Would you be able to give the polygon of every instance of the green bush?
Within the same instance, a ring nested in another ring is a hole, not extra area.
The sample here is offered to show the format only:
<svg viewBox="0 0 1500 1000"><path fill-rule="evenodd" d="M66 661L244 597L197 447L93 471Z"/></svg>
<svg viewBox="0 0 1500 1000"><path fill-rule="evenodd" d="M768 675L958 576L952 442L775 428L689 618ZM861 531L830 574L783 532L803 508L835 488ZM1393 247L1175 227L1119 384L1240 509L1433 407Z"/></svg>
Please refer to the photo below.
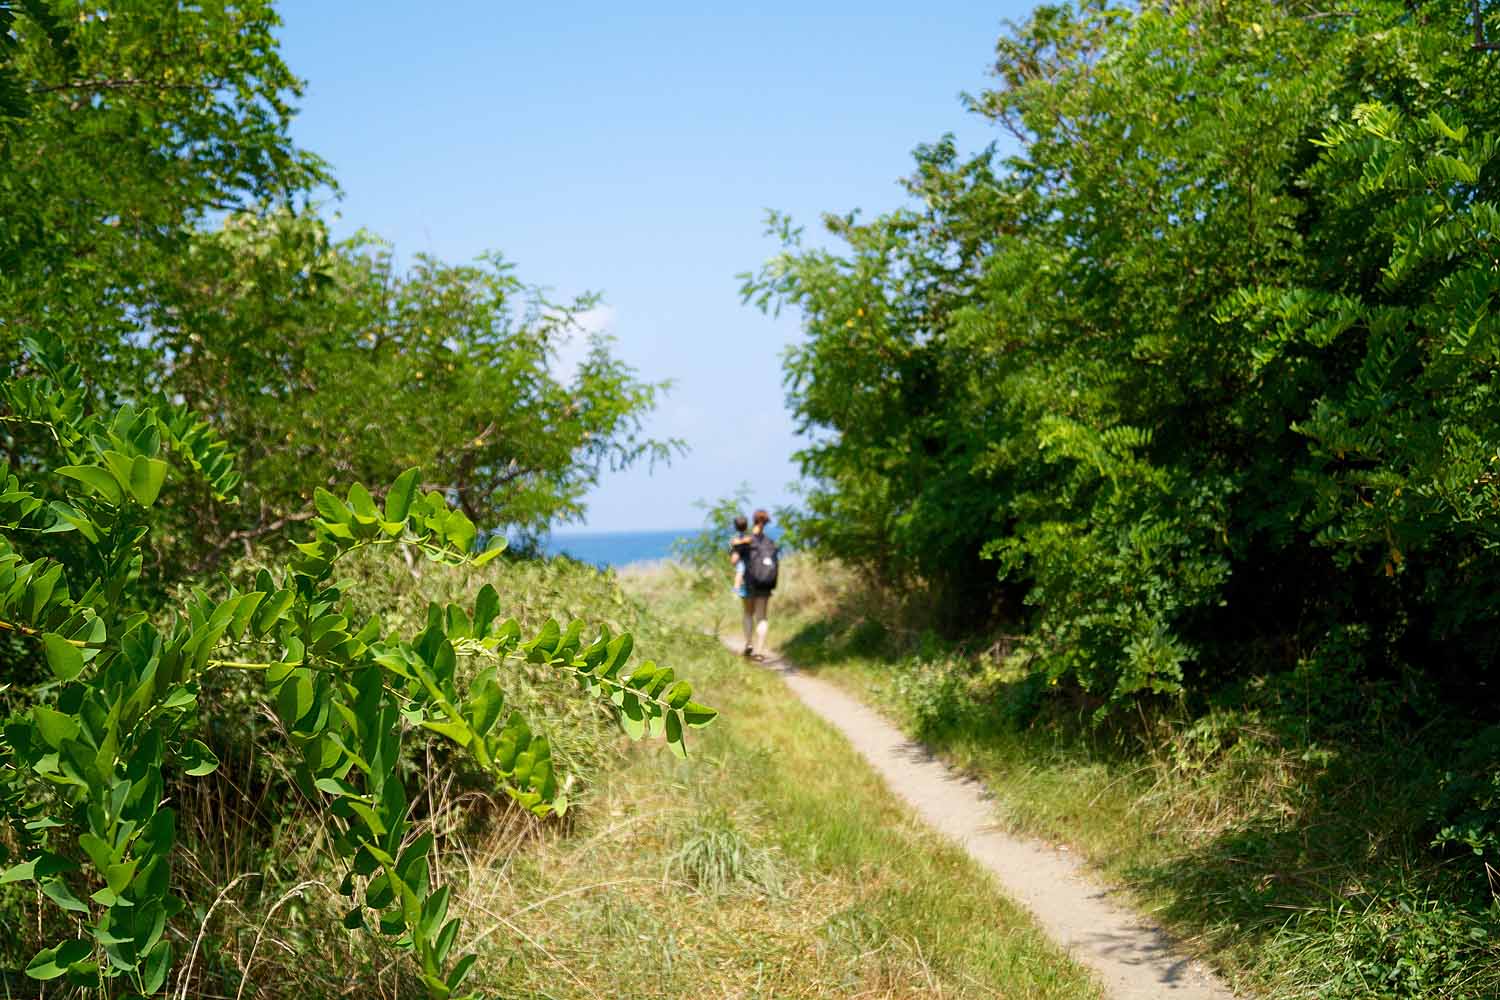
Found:
<svg viewBox="0 0 1500 1000"><path fill-rule="evenodd" d="M1436 827L1434 846L1466 850L1485 863L1491 871L1500 869L1500 726L1491 726L1463 743L1453 768L1442 773L1433 819Z"/></svg>
<svg viewBox="0 0 1500 1000"><path fill-rule="evenodd" d="M1417 18L1395 3L1332 19L1305 5L1241 0L1212 9L1177 5L1120 6L1091 1L1040 8L997 43L996 84L969 104L1017 140L1015 154L960 157L950 139L917 149L913 207L869 221L826 219L844 250L807 249L786 220L774 220L786 249L746 281L745 295L765 307L799 309L807 337L787 355L793 414L811 432L800 463L812 487L798 528L810 543L900 589L922 588L970 630L996 616L1024 619L1031 668L1112 702L1213 690L1249 669L1290 670L1343 628L1367 629L1358 668L1367 678L1398 676L1412 664L1470 706L1474 682L1489 683L1500 623L1492 597L1498 581L1495 370L1500 107L1486 61L1436 8Z"/></svg>
<svg viewBox="0 0 1500 1000"><path fill-rule="evenodd" d="M566 811L568 795L552 761L551 742L507 699L502 669L514 662L532 663L614 707L628 736L660 736L682 753L685 729L709 724L716 713L692 701L691 685L649 661L624 674L634 639L605 628L586 641L581 618L564 627L551 618L528 640L514 617L504 620L497 590L486 584L471 603L432 604L404 636L355 611L335 570L356 552L399 547L433 562L483 564L501 554L503 537L476 554L476 526L438 492L422 492L417 468L401 473L378 501L358 483L341 499L319 487L307 538L285 566L259 569L246 587L194 588L160 625L146 611L139 581L167 480L199 479L223 499L236 478L221 443L205 425L151 408L124 408L106 418L90 413L81 388L37 379L0 386L0 424L44 428L62 459L45 473L50 502L29 475L0 471L0 630L40 651L48 673L31 689L15 693L0 743L0 885L31 883L55 907L43 924L56 943L30 958L28 975L116 993L154 994L163 988L176 955L166 928L184 914L173 871L177 811L167 804L168 777L179 782L213 773L221 762L205 740L204 681L226 671L259 677L277 718L274 743L300 796L327 812L331 849L342 865L347 928L372 927L409 949L428 995L443 999L458 990L475 957L453 953L460 920L447 916L451 890L431 878L432 832L416 833L411 820L403 744L438 736L521 807L539 816ZM55 557L27 552L61 534L74 542Z"/></svg>

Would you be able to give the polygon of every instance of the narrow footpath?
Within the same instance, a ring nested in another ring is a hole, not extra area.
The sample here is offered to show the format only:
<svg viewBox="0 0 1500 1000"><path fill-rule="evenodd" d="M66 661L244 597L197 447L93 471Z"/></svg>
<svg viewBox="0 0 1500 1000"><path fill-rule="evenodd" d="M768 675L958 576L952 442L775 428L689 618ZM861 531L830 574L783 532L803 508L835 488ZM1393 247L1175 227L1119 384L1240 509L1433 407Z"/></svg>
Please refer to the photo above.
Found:
<svg viewBox="0 0 1500 1000"><path fill-rule="evenodd" d="M1041 927L1078 962L1094 972L1114 1000L1233 1000L1234 994L1202 963L1180 954L1171 938L1157 925L1114 898L1116 893L1095 883L1074 856L1006 833L995 827L991 798L979 782L959 776L862 702L826 681L802 673L784 659L769 660L763 665L779 673L800 700L843 733L898 797L909 803L930 826L959 843L998 879L1005 890L1031 912Z"/></svg>

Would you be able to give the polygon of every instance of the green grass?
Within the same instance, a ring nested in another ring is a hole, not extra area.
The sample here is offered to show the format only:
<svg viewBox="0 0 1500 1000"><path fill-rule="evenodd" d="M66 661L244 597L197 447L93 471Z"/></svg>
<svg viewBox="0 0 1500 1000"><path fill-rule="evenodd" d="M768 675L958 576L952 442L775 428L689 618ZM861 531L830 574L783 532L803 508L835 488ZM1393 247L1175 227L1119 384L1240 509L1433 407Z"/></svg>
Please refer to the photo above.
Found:
<svg viewBox="0 0 1500 1000"><path fill-rule="evenodd" d="M1082 1000L1100 995L1091 979L1048 942L961 851L935 839L889 793L840 736L798 704L774 675L744 663L702 632L670 623L607 576L570 562L500 562L480 572L417 564L418 579L397 559L360 559L347 567L367 610L379 611L388 629L412 632L425 619L426 601L466 600L485 582L494 582L507 609L533 628L547 617L580 618L635 632L638 651L693 679L696 698L722 710L719 722L691 738L691 757L681 761L659 743L629 744L607 714L523 665L506 674L508 697L551 734L575 804L565 822L538 822L490 795L481 777L435 749L411 756L413 807L420 826L439 835L435 869L456 888L452 912L465 917L459 947L481 956L467 985L506 998L1024 998ZM386 938L343 930L338 870L329 862L319 812L298 807L282 755L275 748L272 717L255 685L238 679L203 694L222 768L216 775L170 788L183 840L176 863L186 875L189 914L171 929L179 956L192 955L188 995L233 998L410 998L423 995L406 956ZM7 967L30 956L38 904L8 886L0 897ZM5 979L13 988L35 988L18 973Z"/></svg>
<svg viewBox="0 0 1500 1000"><path fill-rule="evenodd" d="M709 635L662 626L647 634L651 654L693 676L701 694L724 713L721 721L698 738L689 761L679 761L657 748L641 748L601 782L594 805L567 836L551 836L526 850L474 866L469 885L487 884L484 910L512 914L513 932L480 966L502 995L529 997L1093 997L1093 983L1055 949L960 850L937 841L896 802L843 739L794 700L777 678L730 655Z"/></svg>
<svg viewBox="0 0 1500 1000"><path fill-rule="evenodd" d="M1463 731L1408 693L1340 686L1336 678L1291 675L1257 678L1196 713L1170 712L1093 724L1093 704L1084 704L1005 663L1003 638L964 649L934 639L919 628L837 568L788 560L786 585L772 602L773 640L795 663L860 695L994 791L1000 818L1014 831L1070 845L1224 972L1239 991L1274 998L1476 998L1500 996L1500 909L1484 867L1470 857L1434 853L1430 846L1435 792ZM658 595L681 584L659 572L632 583L687 621L708 628L728 603L714 597Z"/></svg>

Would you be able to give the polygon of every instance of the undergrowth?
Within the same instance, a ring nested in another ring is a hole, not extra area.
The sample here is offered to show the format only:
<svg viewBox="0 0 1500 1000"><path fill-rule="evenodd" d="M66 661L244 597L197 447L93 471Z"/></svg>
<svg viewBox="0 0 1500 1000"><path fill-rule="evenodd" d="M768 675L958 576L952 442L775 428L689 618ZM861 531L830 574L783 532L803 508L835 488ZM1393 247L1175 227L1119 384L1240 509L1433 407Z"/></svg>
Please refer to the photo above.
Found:
<svg viewBox="0 0 1500 1000"><path fill-rule="evenodd" d="M1496 733L1440 699L1411 672L1375 681L1339 669L1329 656L1313 668L1254 674L1198 703L1168 700L1125 717L1098 718L1096 701L1027 670L1009 636L998 633L957 642L936 637L919 599L897 602L839 567L802 557L788 561L787 584L772 601L773 641L794 663L899 711L905 729L991 787L1003 822L1016 831L1077 848L1192 947L1220 966L1239 989L1274 998L1482 998L1500 995L1500 874L1491 864L1484 820L1463 824L1488 790ZM714 608L678 604L677 613L706 623ZM670 588L671 579L657 572L641 589Z"/></svg>
<svg viewBox="0 0 1500 1000"><path fill-rule="evenodd" d="M679 880L710 896L718 896L737 890L779 897L782 893L782 878L776 853L757 844L739 829L732 814L722 807L695 819L667 864L666 878Z"/></svg>
<svg viewBox="0 0 1500 1000"><path fill-rule="evenodd" d="M787 697L776 677L747 667L705 634L673 625L612 576L569 561L500 560L481 571L355 559L347 570L366 604L391 628L407 628L424 616L426 605L492 582L525 627L581 613L633 632L642 648L661 662L687 666L730 721L690 739L690 759L679 760L657 745L631 747L605 712L585 707L518 667L504 681L551 735L560 772L574 777L567 822L539 822L491 794L461 760L434 750L406 761L414 823L436 835L433 876L454 886L453 914L462 917L479 958L470 982L485 994L513 998L685 997L834 998L990 998L1084 1000L1098 996L1095 985L999 894L959 849L936 845L838 736ZM178 863L194 918L181 941L187 995L207 998L396 999L419 994L407 960L381 937L344 930L337 867L316 811L303 807L280 755L251 751L275 715L254 686L225 682L202 694L220 725L208 735L222 765L211 777L169 786L181 833ZM10 969L34 946L36 903L4 885L0 890L0 956ZM11 976L9 996L35 996L33 983Z"/></svg>

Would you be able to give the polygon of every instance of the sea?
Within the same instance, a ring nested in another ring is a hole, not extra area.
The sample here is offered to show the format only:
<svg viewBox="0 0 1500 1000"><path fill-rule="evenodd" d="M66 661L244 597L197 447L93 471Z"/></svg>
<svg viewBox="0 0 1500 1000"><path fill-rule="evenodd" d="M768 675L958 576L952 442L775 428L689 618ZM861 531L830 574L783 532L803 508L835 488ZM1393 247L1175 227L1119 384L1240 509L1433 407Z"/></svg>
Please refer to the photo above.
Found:
<svg viewBox="0 0 1500 1000"><path fill-rule="evenodd" d="M602 567L617 567L669 558L672 554L672 545L676 540L697 535L701 529L656 531L594 532L553 532L546 541L544 548L548 555L567 555L579 561Z"/></svg>

